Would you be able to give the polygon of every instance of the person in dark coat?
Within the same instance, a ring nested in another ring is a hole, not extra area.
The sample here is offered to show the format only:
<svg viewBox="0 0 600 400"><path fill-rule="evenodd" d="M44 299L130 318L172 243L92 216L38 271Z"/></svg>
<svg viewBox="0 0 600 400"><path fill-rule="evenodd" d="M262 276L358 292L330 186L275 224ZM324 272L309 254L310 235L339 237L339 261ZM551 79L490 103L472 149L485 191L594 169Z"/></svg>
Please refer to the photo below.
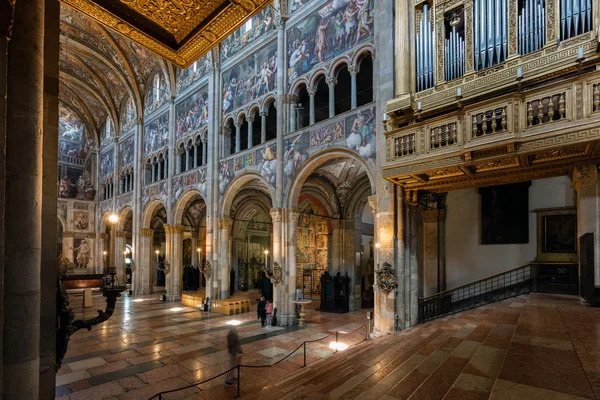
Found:
<svg viewBox="0 0 600 400"><path fill-rule="evenodd" d="M265 325L266 315L266 304L265 297L261 297L261 298L258 304L257 311L257 319L260 319L262 327L266 326Z"/></svg>
<svg viewBox="0 0 600 400"><path fill-rule="evenodd" d="M230 362L228 367L231 369L237 365L241 363L241 356L243 352L241 346L237 330L234 325L228 334L227 338L229 357ZM225 379L225 385L230 386L234 385L234 371L232 370L226 374Z"/></svg>

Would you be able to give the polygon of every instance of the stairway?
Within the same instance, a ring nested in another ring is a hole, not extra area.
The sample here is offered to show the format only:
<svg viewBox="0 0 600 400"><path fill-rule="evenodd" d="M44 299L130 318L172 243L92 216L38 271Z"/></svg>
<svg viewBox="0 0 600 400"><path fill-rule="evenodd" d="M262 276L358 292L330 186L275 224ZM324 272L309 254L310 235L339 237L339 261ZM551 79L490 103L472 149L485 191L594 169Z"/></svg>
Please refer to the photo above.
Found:
<svg viewBox="0 0 600 400"><path fill-rule="evenodd" d="M259 387L242 376L242 398L247 399L461 399L587 399L600 398L600 373L596 365L600 359L600 337L595 326L600 326L600 309L582 306L578 297L534 294L506 300L417 326L407 331L375 339L311 364L299 371L283 376L276 374L269 379L270 369L259 370L273 383Z"/></svg>

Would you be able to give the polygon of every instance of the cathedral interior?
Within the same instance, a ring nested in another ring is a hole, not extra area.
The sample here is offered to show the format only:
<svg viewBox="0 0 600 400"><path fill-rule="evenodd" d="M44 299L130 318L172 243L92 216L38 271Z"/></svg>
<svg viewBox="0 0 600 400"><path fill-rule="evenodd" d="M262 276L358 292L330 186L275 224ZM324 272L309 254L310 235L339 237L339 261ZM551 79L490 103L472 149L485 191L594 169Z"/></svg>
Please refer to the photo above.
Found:
<svg viewBox="0 0 600 400"><path fill-rule="evenodd" d="M0 0L0 399L300 399L599 399L600 393L600 3L596 0L277 0L201 1Z"/></svg>

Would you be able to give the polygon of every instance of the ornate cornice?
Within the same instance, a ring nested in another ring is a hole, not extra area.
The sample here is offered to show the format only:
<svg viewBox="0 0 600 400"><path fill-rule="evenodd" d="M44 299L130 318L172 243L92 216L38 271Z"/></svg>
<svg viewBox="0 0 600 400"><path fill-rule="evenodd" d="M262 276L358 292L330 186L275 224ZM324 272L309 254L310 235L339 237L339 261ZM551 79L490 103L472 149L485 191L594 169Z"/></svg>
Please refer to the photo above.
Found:
<svg viewBox="0 0 600 400"><path fill-rule="evenodd" d="M185 227L183 225L171 224L164 224L165 232L167 234L181 234L185 231Z"/></svg>
<svg viewBox="0 0 600 400"><path fill-rule="evenodd" d="M147 237L152 237L155 230L151 229L144 228L140 230L140 236Z"/></svg>

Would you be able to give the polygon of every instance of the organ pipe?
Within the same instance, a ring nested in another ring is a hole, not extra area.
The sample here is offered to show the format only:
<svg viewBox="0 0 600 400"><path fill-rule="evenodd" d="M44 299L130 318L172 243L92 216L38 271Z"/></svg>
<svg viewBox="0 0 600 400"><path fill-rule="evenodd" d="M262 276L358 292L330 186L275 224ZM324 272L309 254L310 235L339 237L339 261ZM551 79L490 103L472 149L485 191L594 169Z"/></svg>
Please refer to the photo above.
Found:
<svg viewBox="0 0 600 400"><path fill-rule="evenodd" d="M492 66L504 61L507 56L507 0L474 0L474 17L473 22L474 26L475 52L475 66L476 70L481 70Z"/></svg>
<svg viewBox="0 0 600 400"><path fill-rule="evenodd" d="M519 53L523 55L541 49L545 44L545 5L544 0L522 0L520 3L520 9L518 21L519 49Z"/></svg>
<svg viewBox="0 0 600 400"><path fill-rule="evenodd" d="M587 32L591 30L591 24L592 4L591 0L560 0L561 20L561 40L565 40Z"/></svg>
<svg viewBox="0 0 600 400"><path fill-rule="evenodd" d="M431 29L431 23L429 20L429 16L430 10L429 5L425 2L419 21L419 30L416 36L417 63L416 67L417 73L417 91L424 90L433 87L434 80L433 77L434 72L433 57L433 35Z"/></svg>
<svg viewBox="0 0 600 400"><path fill-rule="evenodd" d="M445 79L448 81L462 77L464 73L464 39L462 30L457 29L457 26L452 26L445 41ZM447 24L447 29L451 25Z"/></svg>

